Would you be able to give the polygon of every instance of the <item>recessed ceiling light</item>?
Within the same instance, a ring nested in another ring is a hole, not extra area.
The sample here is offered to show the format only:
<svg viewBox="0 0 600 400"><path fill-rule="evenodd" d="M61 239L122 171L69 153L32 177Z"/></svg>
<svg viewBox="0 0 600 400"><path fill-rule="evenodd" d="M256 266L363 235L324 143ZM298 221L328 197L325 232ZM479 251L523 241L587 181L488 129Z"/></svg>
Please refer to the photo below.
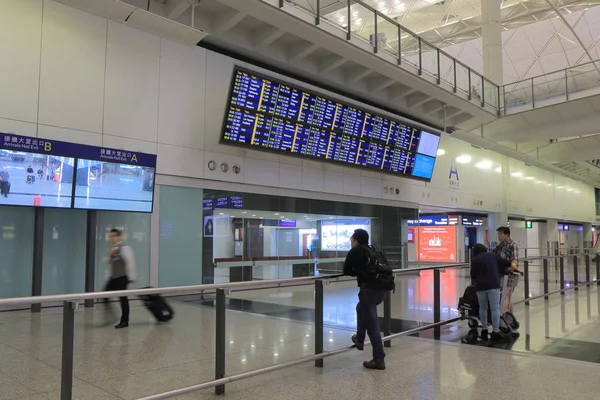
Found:
<svg viewBox="0 0 600 400"><path fill-rule="evenodd" d="M440 148L440 149L437 150L437 156L441 156L445 154L446 152L445 150Z"/></svg>
<svg viewBox="0 0 600 400"><path fill-rule="evenodd" d="M492 162L488 160L483 160L476 164L475 166L480 169L490 169L492 166Z"/></svg>
<svg viewBox="0 0 600 400"><path fill-rule="evenodd" d="M470 155L462 155L456 158L456 162L463 164L465 164L471 162L472 158Z"/></svg>
<svg viewBox="0 0 600 400"><path fill-rule="evenodd" d="M515 172L511 174L513 177L521 177L524 175L520 172Z"/></svg>
<svg viewBox="0 0 600 400"><path fill-rule="evenodd" d="M256 215L252 215L252 217L256 217Z"/></svg>

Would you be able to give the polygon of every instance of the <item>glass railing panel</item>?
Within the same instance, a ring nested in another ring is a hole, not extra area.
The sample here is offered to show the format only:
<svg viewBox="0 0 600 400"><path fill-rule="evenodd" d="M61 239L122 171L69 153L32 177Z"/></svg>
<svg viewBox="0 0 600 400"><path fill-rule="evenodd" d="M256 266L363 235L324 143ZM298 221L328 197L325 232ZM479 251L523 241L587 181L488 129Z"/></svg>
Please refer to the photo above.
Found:
<svg viewBox="0 0 600 400"><path fill-rule="evenodd" d="M455 83L455 63L454 59L445 53L440 51L439 59L440 69L440 80L445 83L453 87L454 87Z"/></svg>
<svg viewBox="0 0 600 400"><path fill-rule="evenodd" d="M472 100L480 103L483 101L484 95L483 80L481 75L475 71L471 70L471 90Z"/></svg>
<svg viewBox="0 0 600 400"><path fill-rule="evenodd" d="M378 12L377 17L377 44L378 50L394 57L399 57L399 50L398 39L400 30L397 24Z"/></svg>
<svg viewBox="0 0 600 400"><path fill-rule="evenodd" d="M564 97L565 91L565 75L563 70L532 78L533 94L534 103L543 102L549 100L555 99L558 97Z"/></svg>
<svg viewBox="0 0 600 400"><path fill-rule="evenodd" d="M376 13L371 9L361 4L350 1L351 7L351 15L350 26L353 38L357 38L374 46L376 41L375 30L375 25Z"/></svg>
<svg viewBox="0 0 600 400"><path fill-rule="evenodd" d="M600 61L593 62L567 69L566 72L567 82L565 90L568 90L568 93L574 93L589 90L595 88L600 87Z"/></svg>
<svg viewBox="0 0 600 400"><path fill-rule="evenodd" d="M425 73L438 79L438 51L436 47L421 39L421 49L422 69L423 73Z"/></svg>
<svg viewBox="0 0 600 400"><path fill-rule="evenodd" d="M401 52L402 62L413 66L420 69L420 42L418 36L401 28L400 48Z"/></svg>
<svg viewBox="0 0 600 400"><path fill-rule="evenodd" d="M456 62L456 71L457 91L469 95L469 68L462 63Z"/></svg>
<svg viewBox="0 0 600 400"><path fill-rule="evenodd" d="M499 105L498 102L499 101L498 97L498 86L486 79L484 79L483 84L483 88L485 103L490 106L497 109Z"/></svg>
<svg viewBox="0 0 600 400"><path fill-rule="evenodd" d="M526 104L531 103L533 99L532 94L532 89L531 80L517 82L512 84L504 85L504 100L506 109L508 109Z"/></svg>

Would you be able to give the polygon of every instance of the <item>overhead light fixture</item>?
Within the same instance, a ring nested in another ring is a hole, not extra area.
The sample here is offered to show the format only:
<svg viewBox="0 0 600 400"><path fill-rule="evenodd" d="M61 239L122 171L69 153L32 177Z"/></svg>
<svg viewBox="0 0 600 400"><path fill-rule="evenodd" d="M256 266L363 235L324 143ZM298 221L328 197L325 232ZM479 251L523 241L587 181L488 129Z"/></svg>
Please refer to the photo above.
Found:
<svg viewBox="0 0 600 400"><path fill-rule="evenodd" d="M524 179L528 180L533 180L536 178L529 176Z"/></svg>
<svg viewBox="0 0 600 400"><path fill-rule="evenodd" d="M492 162L488 160L483 160L476 164L475 166L480 169L490 169L492 166Z"/></svg>
<svg viewBox="0 0 600 400"><path fill-rule="evenodd" d="M502 172L502 168L501 167L497 167L495 170L495 172L500 173Z"/></svg>
<svg viewBox="0 0 600 400"><path fill-rule="evenodd" d="M523 175L523 173L519 172L515 172L511 174L511 176L516 177L522 177Z"/></svg>
<svg viewBox="0 0 600 400"><path fill-rule="evenodd" d="M439 148L437 151L437 156L441 156L445 154L447 152L443 149Z"/></svg>
<svg viewBox="0 0 600 400"><path fill-rule="evenodd" d="M456 158L456 162L463 164L471 163L472 157L468 155L462 155Z"/></svg>

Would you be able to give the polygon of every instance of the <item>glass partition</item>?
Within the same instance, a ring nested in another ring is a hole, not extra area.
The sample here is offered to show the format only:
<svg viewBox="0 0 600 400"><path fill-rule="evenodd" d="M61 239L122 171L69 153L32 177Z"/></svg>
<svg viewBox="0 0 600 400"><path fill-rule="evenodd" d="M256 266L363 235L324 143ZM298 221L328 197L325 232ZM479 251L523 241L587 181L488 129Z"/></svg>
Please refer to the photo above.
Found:
<svg viewBox="0 0 600 400"><path fill-rule="evenodd" d="M397 269L420 263L415 254L416 248L408 242L415 241L408 229L409 220L418 220L418 210L356 203L349 203L235 192L229 192L203 189L203 254L204 282L224 282L286 278L342 272L343 262L350 247L350 237L355 229L362 228L369 232L372 244L383 251L391 264ZM212 279L207 274L214 274Z"/></svg>
<svg viewBox="0 0 600 400"><path fill-rule="evenodd" d="M168 186L162 185L160 189L159 251L158 282L161 287L202 284L202 271L203 211L201 206L203 202L203 189Z"/></svg>
<svg viewBox="0 0 600 400"><path fill-rule="evenodd" d="M33 251L34 227L34 208L4 206L0 208L0 254L2 255L0 259L0 297L4 298L17 297L26 297L31 295L32 279Z"/></svg>
<svg viewBox="0 0 600 400"><path fill-rule="evenodd" d="M86 238L87 214L82 210L56 209L49 208L44 211L44 231L42 277L42 295L49 295L85 292Z"/></svg>
<svg viewBox="0 0 600 400"><path fill-rule="evenodd" d="M122 233L124 242L132 248L135 259L137 279L135 283L129 286L129 289L141 288L149 286L150 280L150 222L151 214L143 213L113 212L111 211L98 211L97 217L96 240L96 261L95 290L100 291L104 290L109 274L109 268L105 260L105 258L108 253L110 246L108 239L110 230L114 228L119 229Z"/></svg>

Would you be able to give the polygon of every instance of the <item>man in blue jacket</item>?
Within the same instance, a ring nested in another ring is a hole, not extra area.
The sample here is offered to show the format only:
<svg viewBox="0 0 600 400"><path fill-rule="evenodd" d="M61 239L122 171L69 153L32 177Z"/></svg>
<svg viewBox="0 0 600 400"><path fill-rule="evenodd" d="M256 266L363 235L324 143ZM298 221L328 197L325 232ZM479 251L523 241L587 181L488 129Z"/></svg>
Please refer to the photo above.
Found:
<svg viewBox="0 0 600 400"><path fill-rule="evenodd" d="M485 341L488 341L488 305L491 309L492 327L493 331L491 337L492 343L496 343L504 339L499 329L500 325L500 297L501 279L507 269L518 271L516 266L511 266L511 261L503 258L498 254L487 251L487 247L482 244L476 244L473 249L473 258L471 262L471 277L474 282L479 304L479 314L482 327L481 339Z"/></svg>

